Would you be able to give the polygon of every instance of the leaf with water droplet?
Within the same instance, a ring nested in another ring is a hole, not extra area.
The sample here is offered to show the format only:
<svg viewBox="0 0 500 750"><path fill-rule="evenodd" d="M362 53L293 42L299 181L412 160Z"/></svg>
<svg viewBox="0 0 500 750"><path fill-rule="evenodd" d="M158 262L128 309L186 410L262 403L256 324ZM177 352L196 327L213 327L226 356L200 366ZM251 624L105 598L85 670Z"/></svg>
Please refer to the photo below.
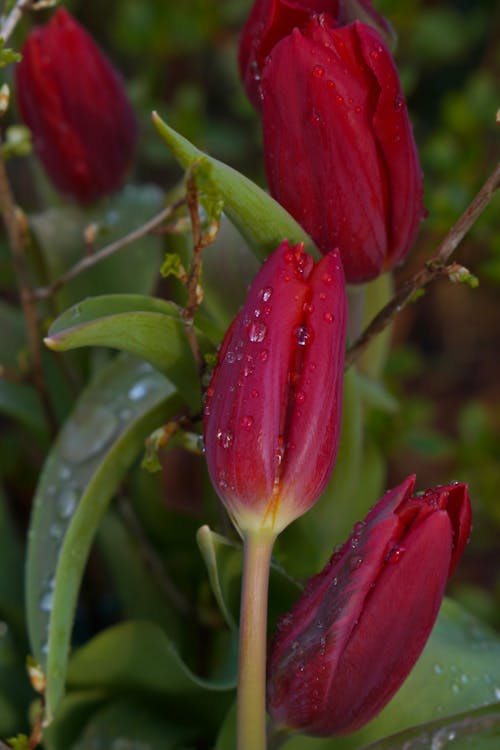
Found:
<svg viewBox="0 0 500 750"><path fill-rule="evenodd" d="M257 256L262 259L266 257L286 238L292 243L304 242L306 250L320 258L319 253L311 239L285 209L254 183L227 165L205 154L166 124L157 113L153 113L153 120L161 137L183 167L187 169L194 163L203 159L212 166L212 178L224 200L225 213L245 238Z"/></svg>
<svg viewBox="0 0 500 750"><path fill-rule="evenodd" d="M122 350L143 358L172 381L194 412L199 409L201 396L197 368L186 334L185 327L178 309L173 303L139 295L106 295L87 299L63 313L50 327L45 343L53 350L62 351L84 346L107 346Z"/></svg>
<svg viewBox="0 0 500 750"><path fill-rule="evenodd" d="M37 488L30 525L26 578L28 625L31 647L36 660L42 664L47 678L46 717L50 721L63 695L67 660L76 598L91 544L105 509L126 471L142 448L145 437L156 427L169 419L179 409L181 401L170 382L146 363L122 355L113 361L83 392L74 411L65 424L46 462ZM141 399L131 400L128 395L132 387L146 377L149 386ZM103 431L103 417L106 412L114 430ZM51 607L45 597L49 584L53 592ZM127 417L122 419L125 405Z"/></svg>

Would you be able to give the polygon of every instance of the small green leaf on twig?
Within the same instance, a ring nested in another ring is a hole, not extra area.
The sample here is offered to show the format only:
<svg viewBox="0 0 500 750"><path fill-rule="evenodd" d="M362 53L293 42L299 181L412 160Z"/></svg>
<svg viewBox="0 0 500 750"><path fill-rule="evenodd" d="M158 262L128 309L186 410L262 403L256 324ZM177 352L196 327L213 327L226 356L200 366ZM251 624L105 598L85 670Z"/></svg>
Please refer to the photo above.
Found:
<svg viewBox="0 0 500 750"><path fill-rule="evenodd" d="M179 255L175 253L167 253L160 269L161 275L165 278L172 275L185 283L187 279L187 274Z"/></svg>
<svg viewBox="0 0 500 750"><path fill-rule="evenodd" d="M28 656L26 660L26 666L31 685L36 692L41 694L45 693L46 687L46 677L41 666L32 656Z"/></svg>
<svg viewBox="0 0 500 750"><path fill-rule="evenodd" d="M420 288L415 290L415 291L412 295L409 301L412 303L415 302L426 294L426 290L424 288Z"/></svg>
<svg viewBox="0 0 500 750"><path fill-rule="evenodd" d="M15 737L7 739L8 746L4 745L0 742L0 747L11 748L14 750L30 750L30 746L29 739L26 735L19 734Z"/></svg>
<svg viewBox="0 0 500 750"><path fill-rule="evenodd" d="M2 146L3 157L6 159L16 156L26 156L30 154L32 150L32 144L31 133L28 128L22 125L12 125L6 129L5 136L5 140ZM1 97L0 99L0 108L1 106Z"/></svg>
<svg viewBox="0 0 500 750"><path fill-rule="evenodd" d="M22 59L22 55L9 48L4 48L5 41L0 38L0 67L4 67L12 62L17 62Z"/></svg>
<svg viewBox="0 0 500 750"><path fill-rule="evenodd" d="M477 288L479 285L479 279L474 275L465 267L459 264L453 264L448 271L448 276L450 280L455 283L464 283L473 288Z"/></svg>
<svg viewBox="0 0 500 750"><path fill-rule="evenodd" d="M165 447L172 438L179 428L178 422L172 421L153 431L145 442L145 453L141 465L142 468L151 473L155 473L161 470L161 465L158 454L161 449Z"/></svg>
<svg viewBox="0 0 500 750"><path fill-rule="evenodd" d="M214 240L219 228L224 202L222 195L213 177L213 166L207 158L202 158L192 164L188 175L193 178L196 184L197 198L204 211L200 217L202 221L203 231L205 238L205 244L208 244Z"/></svg>

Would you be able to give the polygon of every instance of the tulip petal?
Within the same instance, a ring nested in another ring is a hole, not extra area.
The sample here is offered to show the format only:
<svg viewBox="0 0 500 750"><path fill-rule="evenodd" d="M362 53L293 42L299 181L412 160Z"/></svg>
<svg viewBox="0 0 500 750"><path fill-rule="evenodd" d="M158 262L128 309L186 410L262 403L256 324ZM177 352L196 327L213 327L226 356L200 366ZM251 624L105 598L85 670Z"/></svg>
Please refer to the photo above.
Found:
<svg viewBox="0 0 500 750"><path fill-rule="evenodd" d="M344 275L338 250L327 254L314 268L309 279L311 294L309 303L305 307L305 318L301 330L308 338L304 342L301 370L294 384L292 414L288 431L281 494L289 501L294 498L298 515L304 513L321 493L331 473L335 461L340 435L343 375L342 369L332 365L343 361L347 318L347 306Z"/></svg>
<svg viewBox="0 0 500 750"><path fill-rule="evenodd" d="M302 309L309 291L287 242L265 262L251 287L244 306L234 322L225 340L209 389L205 412L205 441L208 464L212 482L231 512L239 517L241 526L243 513L249 509L253 518L262 518L273 492L280 456L280 436L283 430L288 400L288 380L290 364L295 343L292 333L299 326L302 319Z"/></svg>
<svg viewBox="0 0 500 750"><path fill-rule="evenodd" d="M388 193L390 200L387 210L387 226L388 240L385 267L389 268L402 259L413 243L424 213L422 175L410 121L407 114L406 104L394 61L378 33L358 21L355 25L365 62L373 73L380 87L380 91L373 119L373 131L387 169Z"/></svg>

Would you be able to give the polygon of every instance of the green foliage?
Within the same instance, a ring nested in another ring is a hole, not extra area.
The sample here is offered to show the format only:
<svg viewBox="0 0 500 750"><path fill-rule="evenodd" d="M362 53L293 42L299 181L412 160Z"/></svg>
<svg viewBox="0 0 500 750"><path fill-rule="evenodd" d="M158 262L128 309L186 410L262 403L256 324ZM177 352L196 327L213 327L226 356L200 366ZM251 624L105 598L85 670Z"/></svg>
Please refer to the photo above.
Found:
<svg viewBox="0 0 500 750"><path fill-rule="evenodd" d="M36 301L40 341L45 334L50 348L41 355L45 399L34 386L32 357L7 240L0 239L0 476L0 735L18 750L29 747L30 702L34 699L24 664L30 650L47 680L44 750L234 750L234 710L242 549L218 503L194 445L201 432L202 390L190 334L199 346L205 387L216 349L262 260L286 237L316 250L296 222L265 193L259 118L244 97L237 70L237 40L251 0L109 1L104 15L100 3L73 0L67 4L121 69L135 107L141 135L134 172L123 192L83 209L55 195L38 166L29 135L11 104L4 117L2 149L20 208L30 284L47 289L77 264L136 229L164 209L167 193L180 197L193 182L200 207L201 230L215 241L202 251L202 300L189 329L182 313L193 252L188 212L115 252ZM271 579L269 633L300 593L301 581L318 570L383 491L417 470L419 488L457 478L469 484L474 507L474 535L449 594L491 624L491 630L453 601L446 602L425 652L406 683L382 713L354 736L331 739L291 738L283 750L496 750L498 739L500 580L498 571L500 412L498 353L498 297L500 278L500 215L497 197L454 256L451 272L405 310L346 375L343 431L336 471L319 504L285 531L276 545ZM400 38L396 53L423 165L428 214L407 265L396 274L396 285L424 266L498 160L497 85L498 46L494 32L495 0L381 0L374 4L390 18ZM391 279L388 274L366 288L362 321L367 324L391 296ZM33 14L22 19L7 49L1 44L0 65L8 78ZM187 428L163 450L166 425L180 418ZM26 606L23 571L27 553Z"/></svg>

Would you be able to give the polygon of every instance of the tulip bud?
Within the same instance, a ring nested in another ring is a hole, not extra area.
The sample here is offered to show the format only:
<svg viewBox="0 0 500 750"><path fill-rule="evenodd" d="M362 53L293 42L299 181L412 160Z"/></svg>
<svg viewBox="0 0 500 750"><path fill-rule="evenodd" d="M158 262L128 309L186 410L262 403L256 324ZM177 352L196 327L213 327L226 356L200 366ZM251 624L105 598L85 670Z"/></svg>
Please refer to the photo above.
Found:
<svg viewBox="0 0 500 750"><path fill-rule="evenodd" d="M252 284L244 306L228 330L220 351L218 363L206 394L204 429L206 453L210 476L218 493L241 532L268 529L278 533L295 518L311 507L322 491L333 468L339 442L346 324L346 300L344 276L337 251L329 252L316 266L301 244L291 247L286 240L266 261Z"/></svg>
<svg viewBox="0 0 500 750"><path fill-rule="evenodd" d="M260 109L260 85L261 73L267 57L278 42L295 28L303 29L314 14L325 13L336 25L343 25L358 19L377 28L389 43L394 39L394 33L388 21L372 7L371 0L256 0L242 32L239 51L240 74L248 96L256 108Z"/></svg>
<svg viewBox="0 0 500 750"><path fill-rule="evenodd" d="M282 618L271 649L268 667L268 708L277 726L319 736L348 733L356 730L376 715L401 685L421 653L436 619L447 581L462 554L470 532L471 512L467 487L461 483L443 486L412 496L415 478L410 477L401 485L386 493L363 521L355 526L353 534L320 574L311 579L291 612Z"/></svg>
<svg viewBox="0 0 500 750"><path fill-rule="evenodd" d="M63 8L59 8L46 26L34 29L28 36L21 50L23 58L17 67L15 76L18 107L23 120L32 132L35 150L56 188L82 204L92 201L119 189L132 162L137 136L136 120L118 73L90 36Z"/></svg>
<svg viewBox="0 0 500 750"><path fill-rule="evenodd" d="M384 42L375 30L359 22L335 29L323 15L312 19L303 33L296 29L276 45L268 58L262 74L262 116L266 170L271 193L309 233L324 253L334 246L339 246L347 281L354 283L371 280L403 259L413 244L423 212L422 197L422 176L411 127L395 64Z"/></svg>

